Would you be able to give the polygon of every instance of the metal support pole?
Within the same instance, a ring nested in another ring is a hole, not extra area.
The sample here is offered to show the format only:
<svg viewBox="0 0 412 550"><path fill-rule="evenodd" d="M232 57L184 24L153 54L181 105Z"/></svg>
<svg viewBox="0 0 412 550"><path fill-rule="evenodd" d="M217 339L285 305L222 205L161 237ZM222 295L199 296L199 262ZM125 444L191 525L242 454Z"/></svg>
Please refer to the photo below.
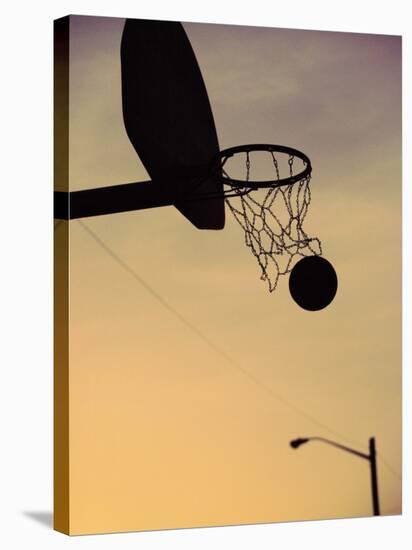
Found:
<svg viewBox="0 0 412 550"><path fill-rule="evenodd" d="M370 456L369 456L371 472L371 485L372 491L373 513L375 516L379 516L380 514L379 498L378 493L377 467L376 462L376 455L375 438L373 437L369 439L369 448Z"/></svg>
<svg viewBox="0 0 412 550"><path fill-rule="evenodd" d="M55 219L72 219L137 210L142 209L172 205L177 197L169 190L172 186L167 187L151 181L144 182L131 183L99 188L70 192L54 191L54 215Z"/></svg>

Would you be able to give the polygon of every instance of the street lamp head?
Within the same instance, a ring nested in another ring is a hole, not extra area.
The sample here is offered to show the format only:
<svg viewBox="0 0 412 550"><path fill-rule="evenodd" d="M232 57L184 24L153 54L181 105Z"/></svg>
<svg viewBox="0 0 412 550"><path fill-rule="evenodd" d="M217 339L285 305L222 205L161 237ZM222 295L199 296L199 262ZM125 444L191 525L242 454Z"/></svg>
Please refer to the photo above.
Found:
<svg viewBox="0 0 412 550"><path fill-rule="evenodd" d="M290 446L294 449L296 449L303 444L309 441L309 438L298 438L296 439L295 439L290 442Z"/></svg>

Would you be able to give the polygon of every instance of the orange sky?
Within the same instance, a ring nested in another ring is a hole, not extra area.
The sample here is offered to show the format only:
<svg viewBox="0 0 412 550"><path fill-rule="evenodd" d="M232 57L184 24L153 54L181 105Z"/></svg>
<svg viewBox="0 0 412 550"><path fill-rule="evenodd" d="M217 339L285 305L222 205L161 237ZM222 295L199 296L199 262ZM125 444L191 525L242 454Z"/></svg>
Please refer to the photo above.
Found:
<svg viewBox="0 0 412 550"><path fill-rule="evenodd" d="M313 199L305 228L321 238L325 255L334 265L339 275L339 293L330 307L316 314L299 309L289 296L286 277L271 295L259 277L258 266L244 244L240 228L228 213L224 231L197 231L172 207L88 219L83 222L184 318L209 338L230 360L215 351L176 318L102 249L78 221L70 222L70 494L72 533L85 533L371 515L368 463L316 442L293 452L287 442L298 435L327 436L366 451L368 437L376 435L378 448L395 472L378 462L382 513L400 513L401 505L401 405L401 208L400 41L398 37L189 24L184 25L194 48L209 92L221 148L247 142L275 142L302 149L311 158L314 169L312 183ZM124 19L72 17L70 84L70 190L148 179L124 131L121 113L119 45ZM337 432L332 434L309 417Z"/></svg>

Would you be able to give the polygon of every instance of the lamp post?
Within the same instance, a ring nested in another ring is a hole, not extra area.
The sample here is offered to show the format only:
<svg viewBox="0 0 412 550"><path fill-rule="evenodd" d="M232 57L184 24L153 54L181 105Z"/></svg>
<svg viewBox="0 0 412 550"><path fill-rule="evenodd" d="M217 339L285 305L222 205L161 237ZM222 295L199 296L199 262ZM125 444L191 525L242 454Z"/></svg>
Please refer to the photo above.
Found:
<svg viewBox="0 0 412 550"><path fill-rule="evenodd" d="M320 441L328 444L355 455L367 460L370 462L371 480L372 502L373 506L373 515L377 516L380 515L380 510L378 492L377 470L376 459L376 453L375 438L371 437L369 440L369 455L328 439L321 437L309 437L305 438L298 438L291 441L290 446L294 449L296 449L302 445L310 441Z"/></svg>

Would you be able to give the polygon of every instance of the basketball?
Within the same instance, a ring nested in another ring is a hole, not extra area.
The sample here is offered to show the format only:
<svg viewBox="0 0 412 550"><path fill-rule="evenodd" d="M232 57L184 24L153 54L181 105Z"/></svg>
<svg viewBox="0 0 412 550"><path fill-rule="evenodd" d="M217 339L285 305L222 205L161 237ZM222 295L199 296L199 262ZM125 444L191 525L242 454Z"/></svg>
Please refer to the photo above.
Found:
<svg viewBox="0 0 412 550"><path fill-rule="evenodd" d="M331 263L321 256L315 255L302 258L293 268L290 274L289 283L289 287L290 293L294 301L302 308L309 311L316 311L321 310L328 306L333 300L336 294L338 285L337 275Z"/></svg>

